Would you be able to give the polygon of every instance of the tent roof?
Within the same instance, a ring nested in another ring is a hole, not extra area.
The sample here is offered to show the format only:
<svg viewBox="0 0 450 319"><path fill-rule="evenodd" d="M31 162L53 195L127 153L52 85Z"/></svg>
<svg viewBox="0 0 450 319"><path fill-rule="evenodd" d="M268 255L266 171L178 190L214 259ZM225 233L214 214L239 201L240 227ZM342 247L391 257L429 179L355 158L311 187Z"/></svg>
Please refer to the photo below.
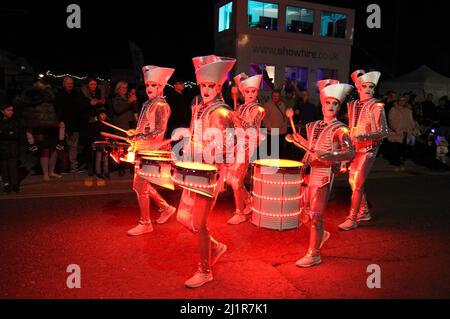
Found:
<svg viewBox="0 0 450 319"><path fill-rule="evenodd" d="M450 78L449 78L434 71L425 65L421 65L418 69L398 77L394 78L390 80L384 81L384 83L399 83L397 82L403 83L407 82L408 83L415 83L413 82L422 83L429 83L429 84L433 83L446 84L450 84Z"/></svg>

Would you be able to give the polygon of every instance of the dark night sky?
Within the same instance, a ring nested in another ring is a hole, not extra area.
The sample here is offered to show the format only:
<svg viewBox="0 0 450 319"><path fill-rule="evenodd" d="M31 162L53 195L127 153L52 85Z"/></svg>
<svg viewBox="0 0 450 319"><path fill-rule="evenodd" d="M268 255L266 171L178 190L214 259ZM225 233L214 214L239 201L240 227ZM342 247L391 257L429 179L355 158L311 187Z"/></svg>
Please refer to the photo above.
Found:
<svg viewBox="0 0 450 319"><path fill-rule="evenodd" d="M213 31L214 1L203 0L191 1L130 1L126 2L106 1L37 1L26 3L15 1L3 1L0 5L0 47L28 59L39 73L48 69L60 72L71 72L82 75L90 73L107 74L111 68L128 68L132 67L128 44L128 40L132 40L142 48L145 58L145 63L175 67L180 75L193 79L193 71L191 60L193 56L213 53L214 45ZM352 68L378 68L387 78L391 74L397 75L413 69L425 63L440 73L450 76L450 68L448 43L448 12L444 1L428 1L421 4L411 1L363 0L359 1L339 0L311 1L313 2L356 9L355 37L352 52ZM66 8L69 3L77 3L81 5L82 19L82 28L69 30L66 26ZM367 17L366 8L369 3L378 3L382 10L382 28L378 30L367 28L365 22Z"/></svg>

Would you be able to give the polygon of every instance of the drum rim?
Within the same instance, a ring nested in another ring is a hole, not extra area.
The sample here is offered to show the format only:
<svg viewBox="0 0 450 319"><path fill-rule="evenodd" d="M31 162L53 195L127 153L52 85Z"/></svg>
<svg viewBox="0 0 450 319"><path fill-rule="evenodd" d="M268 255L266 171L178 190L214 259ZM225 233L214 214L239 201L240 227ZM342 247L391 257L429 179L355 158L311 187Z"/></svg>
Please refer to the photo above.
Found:
<svg viewBox="0 0 450 319"><path fill-rule="evenodd" d="M305 165L303 162L293 160L283 159L259 159L252 163L255 167L270 167L277 168L283 170L296 170L301 169L306 166ZM266 161L264 160L271 161L285 161L291 163L297 163L300 165L296 166L289 166L269 165L265 165L260 161Z"/></svg>
<svg viewBox="0 0 450 319"><path fill-rule="evenodd" d="M146 156L142 156L139 158L141 161L156 162L165 162L169 163L173 162L173 159L165 157L154 157Z"/></svg>
<svg viewBox="0 0 450 319"><path fill-rule="evenodd" d="M217 167L211 164L196 162L178 162L174 164L175 168L183 170L199 171L206 172L210 172L217 173L218 171ZM212 168L210 169L203 169L196 167L198 168L193 168L181 166L181 165L186 164L191 164L189 163L194 163L197 165L201 164L200 165L202 166Z"/></svg>
<svg viewBox="0 0 450 319"><path fill-rule="evenodd" d="M149 156L144 153L159 154L166 154L172 156L174 153L172 151L158 150L139 150L141 151L137 151L138 156L139 155L144 154L143 156Z"/></svg>

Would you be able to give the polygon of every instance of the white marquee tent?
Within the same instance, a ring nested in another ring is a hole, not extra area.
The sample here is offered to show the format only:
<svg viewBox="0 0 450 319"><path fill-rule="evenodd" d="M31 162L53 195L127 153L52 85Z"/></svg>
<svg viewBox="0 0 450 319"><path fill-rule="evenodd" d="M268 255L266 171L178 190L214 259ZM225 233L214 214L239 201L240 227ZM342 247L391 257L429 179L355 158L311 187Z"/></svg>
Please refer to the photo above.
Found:
<svg viewBox="0 0 450 319"><path fill-rule="evenodd" d="M422 66L411 72L390 80L380 82L380 92L385 93L389 90L394 90L399 93L403 93L411 91L419 97L417 98L423 98L424 94L432 93L435 100L445 95L450 96L450 78L449 78L434 71L425 65Z"/></svg>

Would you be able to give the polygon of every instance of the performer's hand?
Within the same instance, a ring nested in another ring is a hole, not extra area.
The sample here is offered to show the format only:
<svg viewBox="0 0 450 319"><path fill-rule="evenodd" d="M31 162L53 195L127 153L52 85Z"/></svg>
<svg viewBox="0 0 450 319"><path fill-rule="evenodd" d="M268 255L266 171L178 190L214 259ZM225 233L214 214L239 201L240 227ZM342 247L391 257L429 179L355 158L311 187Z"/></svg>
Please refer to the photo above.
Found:
<svg viewBox="0 0 450 319"><path fill-rule="evenodd" d="M294 139L297 143L301 144L302 138L302 137L299 133L295 132L292 135Z"/></svg>
<svg viewBox="0 0 450 319"><path fill-rule="evenodd" d="M60 151L64 151L65 147L65 143L62 139L62 141L60 140L56 146L56 150Z"/></svg>
<svg viewBox="0 0 450 319"><path fill-rule="evenodd" d="M312 162L310 163L317 161L319 158L319 154L316 152L310 152L309 157L309 162Z"/></svg>
<svg viewBox="0 0 450 319"><path fill-rule="evenodd" d="M38 149L37 145L33 144L31 144L30 146L29 144L28 150L30 153L35 154L38 150Z"/></svg>
<svg viewBox="0 0 450 319"><path fill-rule="evenodd" d="M354 138L356 141L360 142L365 140L365 135L357 135L359 136L354 136Z"/></svg>
<svg viewBox="0 0 450 319"><path fill-rule="evenodd" d="M135 129L131 129L127 131L127 135L129 136L133 136L136 135L136 130Z"/></svg>
<svg viewBox="0 0 450 319"><path fill-rule="evenodd" d="M131 141L136 141L145 139L145 135L141 133L133 135L128 138Z"/></svg>

